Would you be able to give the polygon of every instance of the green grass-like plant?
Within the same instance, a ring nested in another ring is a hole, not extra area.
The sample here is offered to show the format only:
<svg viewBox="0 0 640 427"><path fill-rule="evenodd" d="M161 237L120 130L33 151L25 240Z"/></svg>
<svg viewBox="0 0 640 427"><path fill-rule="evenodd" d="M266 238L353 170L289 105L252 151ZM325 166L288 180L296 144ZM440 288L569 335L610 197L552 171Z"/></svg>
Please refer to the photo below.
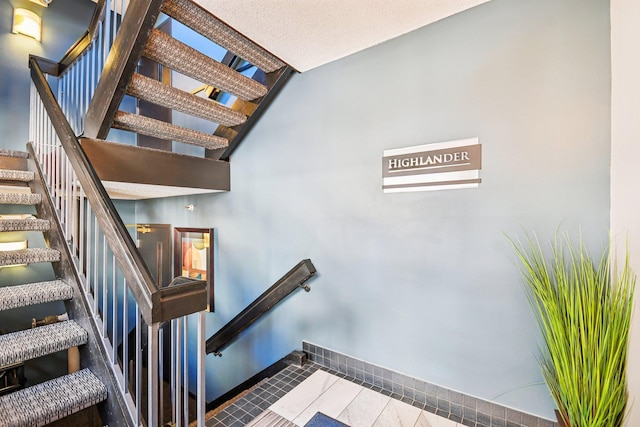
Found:
<svg viewBox="0 0 640 427"><path fill-rule="evenodd" d="M607 247L597 263L589 255L582 241L575 247L567 236L555 239L550 245L551 252L548 260L537 238L527 235L524 243L519 240L511 241L522 264L521 269L526 284L525 288L543 338L539 358L542 373L562 419L569 427L620 427L623 423L628 398L627 379L627 361L629 333L636 277L629 265L628 251L624 257L624 264L621 271L611 271L610 251Z"/></svg>

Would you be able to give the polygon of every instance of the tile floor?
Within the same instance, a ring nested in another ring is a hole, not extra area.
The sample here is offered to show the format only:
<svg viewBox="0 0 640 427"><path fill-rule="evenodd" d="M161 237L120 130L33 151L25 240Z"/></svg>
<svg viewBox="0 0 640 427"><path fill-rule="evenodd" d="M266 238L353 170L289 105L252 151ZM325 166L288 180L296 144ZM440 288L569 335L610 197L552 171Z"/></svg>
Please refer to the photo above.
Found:
<svg viewBox="0 0 640 427"><path fill-rule="evenodd" d="M380 389L348 380L345 376L328 370L315 363L309 363L302 367L290 366L266 381L250 393L230 405L206 423L207 427L237 427L251 425L257 427L261 425L294 426L304 426L316 412L321 412L352 427L402 427L406 426L427 427L457 427L462 425L393 398ZM257 417L264 422L252 422Z"/></svg>

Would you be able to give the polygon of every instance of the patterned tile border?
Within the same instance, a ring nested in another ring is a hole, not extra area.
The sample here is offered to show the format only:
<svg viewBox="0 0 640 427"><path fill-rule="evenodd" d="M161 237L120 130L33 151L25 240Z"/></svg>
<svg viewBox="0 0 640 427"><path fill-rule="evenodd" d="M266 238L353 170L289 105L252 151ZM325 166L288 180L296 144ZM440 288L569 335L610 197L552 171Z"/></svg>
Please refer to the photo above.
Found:
<svg viewBox="0 0 640 427"><path fill-rule="evenodd" d="M357 383L368 387L373 390L470 427L557 427L557 423L553 421L522 412L488 401L467 395L375 365L311 343L303 342L303 350L307 355L308 359Z"/></svg>

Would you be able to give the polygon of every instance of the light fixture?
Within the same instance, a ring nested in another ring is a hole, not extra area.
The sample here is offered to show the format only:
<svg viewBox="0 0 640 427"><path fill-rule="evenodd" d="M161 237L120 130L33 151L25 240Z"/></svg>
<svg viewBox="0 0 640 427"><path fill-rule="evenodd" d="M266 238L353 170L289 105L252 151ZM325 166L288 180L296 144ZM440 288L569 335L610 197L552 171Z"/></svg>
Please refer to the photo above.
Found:
<svg viewBox="0 0 640 427"><path fill-rule="evenodd" d="M25 239L24 241L6 242L0 242L0 252L13 251L27 249L28 243ZM14 264L8 265L0 266L0 268L12 267L21 266L25 266L28 264Z"/></svg>
<svg viewBox="0 0 640 427"><path fill-rule="evenodd" d="M53 1L51 0L30 0L31 2L36 4L40 6L47 7Z"/></svg>
<svg viewBox="0 0 640 427"><path fill-rule="evenodd" d="M41 22L41 18L35 13L29 10L20 8L16 8L14 11L14 19L12 32L15 34L22 34L33 38L38 41L41 41L41 35L42 31Z"/></svg>

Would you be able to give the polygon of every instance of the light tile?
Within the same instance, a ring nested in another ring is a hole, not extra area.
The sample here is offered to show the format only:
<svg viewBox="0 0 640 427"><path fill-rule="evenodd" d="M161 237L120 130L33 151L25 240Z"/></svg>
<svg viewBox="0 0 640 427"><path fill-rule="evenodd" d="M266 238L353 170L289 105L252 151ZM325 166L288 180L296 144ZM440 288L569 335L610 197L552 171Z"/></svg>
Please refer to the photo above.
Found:
<svg viewBox="0 0 640 427"><path fill-rule="evenodd" d="M355 398L337 418L340 421L352 427L371 427L375 421L392 398L373 391L369 389L363 388Z"/></svg>
<svg viewBox="0 0 640 427"><path fill-rule="evenodd" d="M418 423L416 423L416 427L455 427L459 425L455 422L446 418L439 416L427 411L422 411L418 420Z"/></svg>
<svg viewBox="0 0 640 427"><path fill-rule="evenodd" d="M338 377L332 375L320 370L318 370L275 403L269 407L269 409L285 418L289 420L293 420L299 415L321 395L337 381Z"/></svg>
<svg viewBox="0 0 640 427"><path fill-rule="evenodd" d="M392 399L387 405L373 425L373 427L386 427L390 426L401 427L413 427L416 423L420 414L422 411L417 408L400 401Z"/></svg>
<svg viewBox="0 0 640 427"><path fill-rule="evenodd" d="M340 378L293 420L296 425L302 426L306 424L317 412L321 412L329 417L336 418L355 398L359 394L363 387L345 379Z"/></svg>

